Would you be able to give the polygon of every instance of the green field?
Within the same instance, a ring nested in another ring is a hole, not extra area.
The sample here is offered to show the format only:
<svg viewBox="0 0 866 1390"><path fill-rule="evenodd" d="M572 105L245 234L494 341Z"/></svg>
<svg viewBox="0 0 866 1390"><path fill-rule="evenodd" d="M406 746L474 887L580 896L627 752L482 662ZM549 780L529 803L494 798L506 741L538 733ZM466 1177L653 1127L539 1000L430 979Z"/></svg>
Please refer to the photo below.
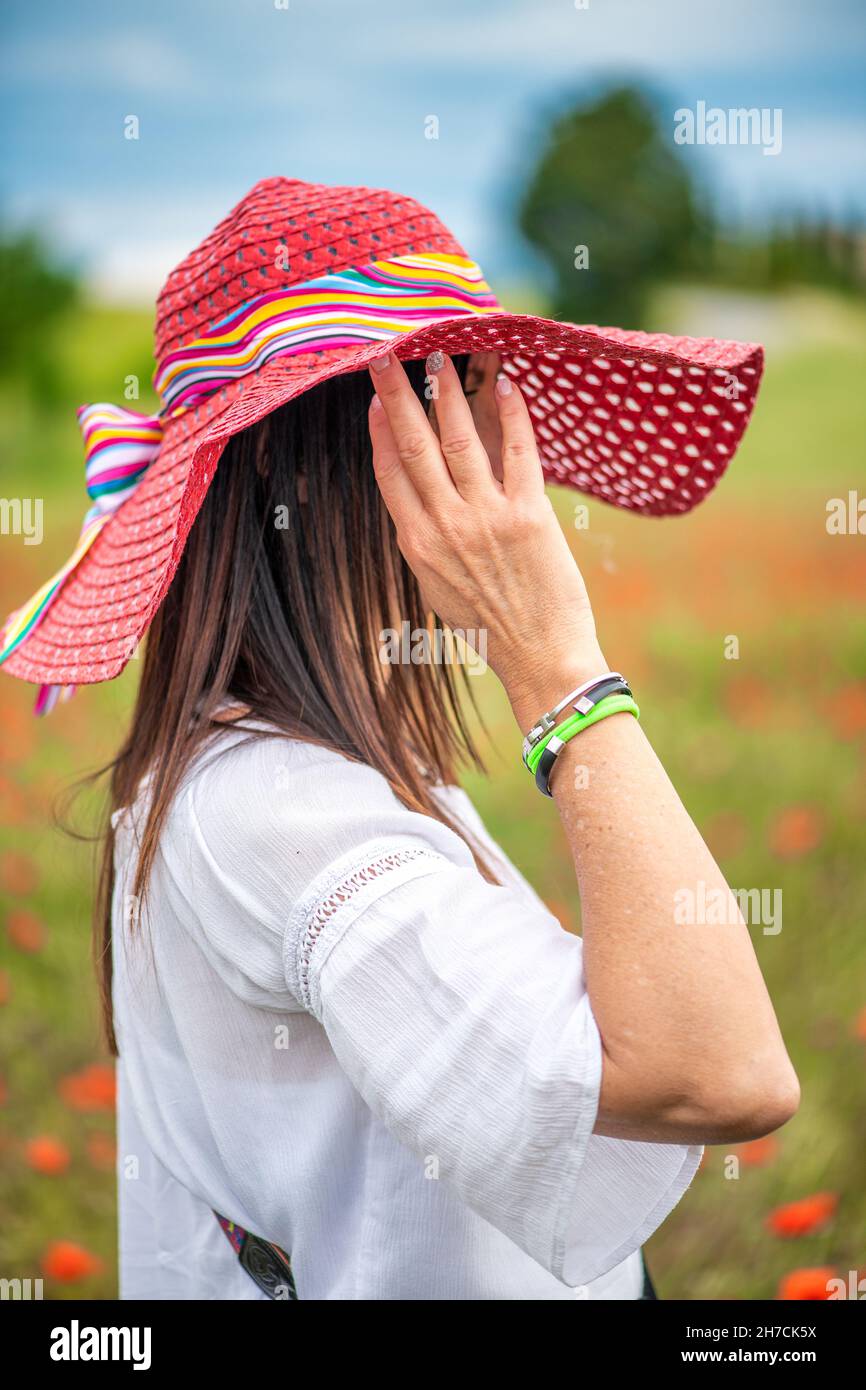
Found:
<svg viewBox="0 0 866 1390"><path fill-rule="evenodd" d="M797 325L771 355L753 427L719 490L691 517L660 521L638 519L592 502L589 531L573 529L574 495L558 492L557 506L587 579L606 656L635 683L646 729L733 886L783 892L783 930L753 936L803 1088L802 1109L772 1145L746 1149L737 1168L723 1148L710 1149L691 1192L649 1246L649 1260L662 1297L691 1299L773 1299L790 1272L818 1267L866 1273L866 830L866 536L827 534L826 501L866 487L863 440L866 314L843 304L806 295L766 306L771 324ZM102 1060L89 952L90 850L51 827L51 805L61 787L110 756L122 730L136 675L134 661L121 681L81 693L42 723L30 719L31 689L0 675L0 820L3 1117L0 1243L0 1277L37 1277L52 1242L72 1241L99 1262L76 1283L46 1277L46 1297L113 1297L115 1290L113 1178L108 1141L113 1121L103 1086L67 1081ZM148 378L148 318L137 313L93 308L57 330L57 378L51 408L38 407L19 384L0 385L1 495L45 497L45 543L27 548L18 536L1 536L3 613L22 600L70 550L84 509L82 456L73 407L83 400L121 400L127 374ZM552 806L542 803L519 763L519 739L500 690L487 675L478 682L490 778L466 780L491 830L568 928L580 927L571 862ZM783 1238L766 1225L775 1207L832 1193L817 1228Z"/></svg>

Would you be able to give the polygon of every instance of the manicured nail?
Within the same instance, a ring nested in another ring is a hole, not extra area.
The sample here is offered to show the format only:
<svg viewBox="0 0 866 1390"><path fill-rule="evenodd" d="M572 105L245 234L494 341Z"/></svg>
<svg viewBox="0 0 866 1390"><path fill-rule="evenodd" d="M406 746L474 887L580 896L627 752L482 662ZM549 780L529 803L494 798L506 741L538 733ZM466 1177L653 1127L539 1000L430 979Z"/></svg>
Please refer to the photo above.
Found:
<svg viewBox="0 0 866 1390"><path fill-rule="evenodd" d="M444 367L446 359L445 354L439 350L435 350L426 358L426 367L428 374L438 373Z"/></svg>
<svg viewBox="0 0 866 1390"><path fill-rule="evenodd" d="M495 388L497 393L501 396L506 396L512 392L512 383L508 376L503 373L498 373Z"/></svg>
<svg viewBox="0 0 866 1390"><path fill-rule="evenodd" d="M391 352L386 353L373 359L370 363L372 371L379 373L383 372L391 363L393 359Z"/></svg>
<svg viewBox="0 0 866 1390"><path fill-rule="evenodd" d="M373 394L370 405L370 412L376 412L382 410L382 404L378 394Z"/></svg>

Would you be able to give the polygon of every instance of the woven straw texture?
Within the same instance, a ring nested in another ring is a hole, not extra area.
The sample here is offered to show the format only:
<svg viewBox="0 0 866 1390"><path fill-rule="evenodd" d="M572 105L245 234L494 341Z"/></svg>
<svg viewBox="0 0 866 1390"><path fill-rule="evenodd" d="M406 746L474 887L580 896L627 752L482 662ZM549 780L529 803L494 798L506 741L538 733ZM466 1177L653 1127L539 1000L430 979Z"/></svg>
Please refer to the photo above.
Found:
<svg viewBox="0 0 866 1390"><path fill-rule="evenodd" d="M547 479L648 516L685 513L706 497L725 471L746 428L760 380L764 356L759 345L683 338L565 324L506 312L455 318L405 333L388 344L402 360L423 358L437 348L447 353L496 352L527 398ZM120 507L29 638L5 661L4 670L24 680L62 684L92 683L113 678L125 667L170 585L188 535L227 439L297 395L335 375L364 368L383 349L379 343L280 358L221 390L202 406L168 421L160 453L128 500ZM382 258L429 251L468 254L433 214L411 199L381 190L324 187L280 178L261 181L168 278L157 302L155 356L186 345L252 296Z"/></svg>

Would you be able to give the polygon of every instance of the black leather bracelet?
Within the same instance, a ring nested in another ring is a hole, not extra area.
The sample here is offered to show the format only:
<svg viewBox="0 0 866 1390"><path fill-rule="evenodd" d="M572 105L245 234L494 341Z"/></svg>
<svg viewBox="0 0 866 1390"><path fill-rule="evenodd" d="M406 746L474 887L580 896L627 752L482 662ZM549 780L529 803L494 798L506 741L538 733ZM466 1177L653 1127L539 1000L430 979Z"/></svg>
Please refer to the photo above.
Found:
<svg viewBox="0 0 866 1390"><path fill-rule="evenodd" d="M535 774L535 782L538 789L545 796L552 797L549 782L550 776L560 751L566 746L554 735L550 740L544 750L538 763Z"/></svg>
<svg viewBox="0 0 866 1390"><path fill-rule="evenodd" d="M536 768L535 781L538 790L548 797L552 797L550 786L550 778L558 756L567 745L553 734L542 753ZM614 677L596 687L584 698L589 709L609 695L632 695L631 689L622 677Z"/></svg>
<svg viewBox="0 0 866 1390"><path fill-rule="evenodd" d="M553 708L542 715L529 730L524 739L522 752L524 765L529 769L529 759L535 747L562 722L561 716L568 705L572 704L574 709L579 712L581 707L581 702L590 691L603 682L612 679L624 679L619 672L609 672L596 678L586 681L558 702Z"/></svg>

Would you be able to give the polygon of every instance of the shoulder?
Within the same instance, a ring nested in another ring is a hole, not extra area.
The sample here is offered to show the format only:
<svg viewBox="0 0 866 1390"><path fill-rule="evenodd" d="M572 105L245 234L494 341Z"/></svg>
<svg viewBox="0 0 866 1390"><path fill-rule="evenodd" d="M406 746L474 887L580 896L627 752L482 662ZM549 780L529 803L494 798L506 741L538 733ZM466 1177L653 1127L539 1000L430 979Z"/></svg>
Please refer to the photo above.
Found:
<svg viewBox="0 0 866 1390"><path fill-rule="evenodd" d="M177 801L179 814L194 812L198 818L216 828L229 825L243 833L246 824L258 830L277 823L284 829L296 820L301 828L309 823L310 814L332 816L349 801L362 803L365 808L384 812L395 799L386 780L369 766L354 762L327 748L269 733L232 731L215 740L194 760Z"/></svg>
<svg viewBox="0 0 866 1390"><path fill-rule="evenodd" d="M429 852L465 866L474 862L465 841L434 817L408 810L397 798L384 776L369 766L348 759L331 750L286 738L235 732L215 743L196 760L171 810L166 827L167 850L188 854L190 869L205 882L215 877L224 889L259 903L262 911L283 913L316 881L340 876L349 868L382 853L425 847Z"/></svg>
<svg viewBox="0 0 866 1390"><path fill-rule="evenodd" d="M353 835L360 824L416 832L433 819L404 807L381 772L330 749L294 739L255 732L247 735L234 734L211 745L192 767L178 798L179 815L194 814L199 823L217 831L230 829L232 834L282 837L289 829L306 839L317 835L333 845L346 830Z"/></svg>
<svg viewBox="0 0 866 1390"><path fill-rule="evenodd" d="M294 962L296 938L315 927L350 894L359 908L388 886L447 868L475 869L471 852L462 837L434 817L410 811L400 802L383 776L370 767L309 743L261 734L246 735L235 729L217 739L196 755L168 812L157 850L147 916L164 945L174 937L192 938L232 990L249 1002L271 1007L299 998L293 965L287 976L287 961ZM137 834L121 834L116 847L116 864L126 867L134 859ZM145 787L123 826L134 831L147 803Z"/></svg>

